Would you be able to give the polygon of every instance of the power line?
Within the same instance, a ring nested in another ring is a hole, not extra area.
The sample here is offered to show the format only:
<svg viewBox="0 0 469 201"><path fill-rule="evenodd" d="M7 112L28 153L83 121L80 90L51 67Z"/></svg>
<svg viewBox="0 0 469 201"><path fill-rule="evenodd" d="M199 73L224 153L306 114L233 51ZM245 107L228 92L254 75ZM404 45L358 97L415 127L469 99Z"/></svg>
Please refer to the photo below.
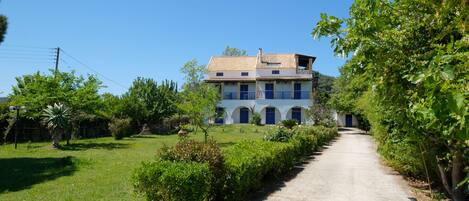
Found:
<svg viewBox="0 0 469 201"><path fill-rule="evenodd" d="M109 81L125 89L127 89L127 87L123 85L116 81L115 81L99 72L96 70L95 70L88 65L74 57L66 52L62 49L60 49L60 53L61 52L65 55L69 57L73 60L79 64L80 64L84 67L100 76Z"/></svg>

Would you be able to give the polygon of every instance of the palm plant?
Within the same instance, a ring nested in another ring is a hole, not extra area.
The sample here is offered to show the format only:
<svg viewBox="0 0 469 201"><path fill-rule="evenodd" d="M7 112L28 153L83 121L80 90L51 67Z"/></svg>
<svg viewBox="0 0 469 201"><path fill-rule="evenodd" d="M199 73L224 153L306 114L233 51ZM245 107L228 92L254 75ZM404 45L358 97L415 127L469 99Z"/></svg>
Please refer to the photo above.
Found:
<svg viewBox="0 0 469 201"><path fill-rule="evenodd" d="M60 146L59 142L60 142L61 137L65 131L69 126L71 117L70 110L66 106L61 103L55 103L53 106L49 105L43 110L42 119L43 124L48 128L52 136L53 144L52 143L53 148L59 148Z"/></svg>

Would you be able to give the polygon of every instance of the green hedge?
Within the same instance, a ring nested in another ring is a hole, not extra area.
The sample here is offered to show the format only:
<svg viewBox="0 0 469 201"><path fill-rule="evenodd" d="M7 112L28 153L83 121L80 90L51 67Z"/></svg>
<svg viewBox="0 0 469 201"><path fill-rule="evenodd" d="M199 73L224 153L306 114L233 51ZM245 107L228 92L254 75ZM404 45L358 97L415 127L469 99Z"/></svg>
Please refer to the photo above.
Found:
<svg viewBox="0 0 469 201"><path fill-rule="evenodd" d="M193 201L207 200L210 196L211 185L213 177L208 165L205 163L190 163L182 162L160 161L154 161L156 162L143 163L141 167L135 170L133 177L134 184L133 184L136 191L144 194L148 200L180 201L180 200Z"/></svg>
<svg viewBox="0 0 469 201"><path fill-rule="evenodd" d="M249 193L261 187L263 181L267 178L278 177L287 171L291 170L295 164L302 161L304 156L308 155L325 143L337 136L337 128L315 127L298 127L294 132L294 136L286 142L276 142L257 140L248 140L237 143L223 151L224 160L223 165L223 174L217 174L225 177L219 181L224 181L224 185L217 184L213 172L206 163L184 162L180 162L159 161L151 163L145 163L134 173L134 185L138 192L142 192L146 195L148 200L209 200L214 198L214 192L219 192L224 196L219 199L228 200L245 200ZM215 190L212 188L219 188Z"/></svg>

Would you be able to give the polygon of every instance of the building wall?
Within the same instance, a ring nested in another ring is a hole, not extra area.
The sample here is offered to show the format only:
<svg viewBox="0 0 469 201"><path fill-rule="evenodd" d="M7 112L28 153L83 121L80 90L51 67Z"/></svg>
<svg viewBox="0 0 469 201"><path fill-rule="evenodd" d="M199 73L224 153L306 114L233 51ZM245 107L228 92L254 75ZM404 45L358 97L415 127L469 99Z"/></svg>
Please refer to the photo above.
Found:
<svg viewBox="0 0 469 201"><path fill-rule="evenodd" d="M262 120L261 122L264 124L266 119L265 114L265 108L270 107L276 107L276 113L275 118L276 122L278 122L287 119L291 119L291 108L298 107L302 108L302 118L307 124L312 122L306 122L305 114L305 110L311 105L311 101L308 99L302 99L298 100L290 99L258 99L254 100L222 100L217 106L225 108L225 115L224 120L225 124L239 123L239 108L242 107L253 108L255 112L260 113Z"/></svg>
<svg viewBox="0 0 469 201"><path fill-rule="evenodd" d="M312 74L297 74L297 72L296 68L258 68L256 71L256 76L259 77L289 77L308 78L312 78ZM272 74L272 70L279 70L279 74Z"/></svg>
<svg viewBox="0 0 469 201"><path fill-rule="evenodd" d="M346 117L347 113L344 113L333 111L333 118L336 120L337 126L341 127L345 127L346 125ZM352 116L352 127L358 127L359 122L358 122L357 118L353 115Z"/></svg>
<svg viewBox="0 0 469 201"><path fill-rule="evenodd" d="M232 79L243 79L250 78L252 79L256 77L256 71L228 71L224 70L224 71L214 71L208 72L207 77L208 75L208 79L229 78ZM248 72L248 76L241 76L241 72ZM216 76L216 73L219 72L223 72L223 76Z"/></svg>

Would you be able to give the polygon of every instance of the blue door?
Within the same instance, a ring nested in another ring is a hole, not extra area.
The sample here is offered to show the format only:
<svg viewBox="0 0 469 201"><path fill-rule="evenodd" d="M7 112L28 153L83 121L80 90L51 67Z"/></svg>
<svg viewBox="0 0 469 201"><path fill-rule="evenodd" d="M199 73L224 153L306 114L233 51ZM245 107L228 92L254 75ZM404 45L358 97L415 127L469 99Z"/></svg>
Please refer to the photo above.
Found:
<svg viewBox="0 0 469 201"><path fill-rule="evenodd" d="M352 121L352 115L348 114L346 116L346 127L352 127L353 126Z"/></svg>
<svg viewBox="0 0 469 201"><path fill-rule="evenodd" d="M274 95L274 85L271 83L266 83L265 86L265 99L273 99Z"/></svg>
<svg viewBox="0 0 469 201"><path fill-rule="evenodd" d="M301 122L301 108L292 108L292 119L296 120L300 125Z"/></svg>
<svg viewBox="0 0 469 201"><path fill-rule="evenodd" d="M240 121L238 122L243 123L248 123L249 121L249 112L248 108L241 108L240 111Z"/></svg>
<svg viewBox="0 0 469 201"><path fill-rule="evenodd" d="M223 124L224 122L224 118L223 116L224 112L224 108L218 107L216 109L216 114L215 123L218 124Z"/></svg>
<svg viewBox="0 0 469 201"><path fill-rule="evenodd" d="M240 99L243 100L247 100L248 98L248 85L240 85Z"/></svg>
<svg viewBox="0 0 469 201"><path fill-rule="evenodd" d="M294 83L294 99L301 99L301 83Z"/></svg>
<svg viewBox="0 0 469 201"><path fill-rule="evenodd" d="M275 108L271 107L267 107L269 108L266 108L266 124L275 124Z"/></svg>

